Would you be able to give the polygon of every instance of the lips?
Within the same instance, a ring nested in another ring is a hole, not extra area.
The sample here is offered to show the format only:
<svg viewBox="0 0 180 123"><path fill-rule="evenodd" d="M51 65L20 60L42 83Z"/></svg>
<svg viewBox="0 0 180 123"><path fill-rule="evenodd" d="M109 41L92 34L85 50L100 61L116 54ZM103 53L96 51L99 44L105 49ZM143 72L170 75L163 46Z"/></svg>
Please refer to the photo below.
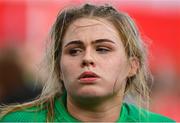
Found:
<svg viewBox="0 0 180 123"><path fill-rule="evenodd" d="M82 73L78 78L81 82L86 83L91 83L95 81L99 78L99 76L93 72L89 71L86 71Z"/></svg>

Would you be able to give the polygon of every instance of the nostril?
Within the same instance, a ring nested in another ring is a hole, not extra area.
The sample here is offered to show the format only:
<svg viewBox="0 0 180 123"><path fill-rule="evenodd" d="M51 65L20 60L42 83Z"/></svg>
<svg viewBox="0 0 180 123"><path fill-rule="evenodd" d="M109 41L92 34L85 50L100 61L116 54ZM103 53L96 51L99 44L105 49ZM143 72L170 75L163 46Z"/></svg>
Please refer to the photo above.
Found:
<svg viewBox="0 0 180 123"><path fill-rule="evenodd" d="M85 62L83 62L82 65L85 66L88 64Z"/></svg>
<svg viewBox="0 0 180 123"><path fill-rule="evenodd" d="M92 62L89 64L94 65L94 63Z"/></svg>
<svg viewBox="0 0 180 123"><path fill-rule="evenodd" d="M94 67L95 67L95 66L94 62L85 60L82 62L82 66L90 66L90 65Z"/></svg>

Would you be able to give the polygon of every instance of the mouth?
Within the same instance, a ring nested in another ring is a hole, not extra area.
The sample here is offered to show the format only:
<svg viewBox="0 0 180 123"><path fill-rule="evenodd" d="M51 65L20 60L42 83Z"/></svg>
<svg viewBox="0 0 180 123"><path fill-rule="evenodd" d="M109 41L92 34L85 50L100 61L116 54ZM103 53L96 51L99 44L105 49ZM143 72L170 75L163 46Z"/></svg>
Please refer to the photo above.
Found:
<svg viewBox="0 0 180 123"><path fill-rule="evenodd" d="M81 83L90 83L88 84L93 83L99 78L100 78L98 75L93 72L89 71L86 71L82 73L78 78L79 79Z"/></svg>

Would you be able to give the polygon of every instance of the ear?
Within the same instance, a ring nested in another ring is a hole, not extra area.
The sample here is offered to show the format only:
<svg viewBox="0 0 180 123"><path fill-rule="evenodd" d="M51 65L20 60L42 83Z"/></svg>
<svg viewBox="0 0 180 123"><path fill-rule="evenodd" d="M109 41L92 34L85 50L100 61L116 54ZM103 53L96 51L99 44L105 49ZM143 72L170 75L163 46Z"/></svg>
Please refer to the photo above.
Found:
<svg viewBox="0 0 180 123"><path fill-rule="evenodd" d="M139 59L136 57L130 57L129 60L130 66L130 70L128 76L128 77L132 77L132 76L136 75L137 72L140 66Z"/></svg>

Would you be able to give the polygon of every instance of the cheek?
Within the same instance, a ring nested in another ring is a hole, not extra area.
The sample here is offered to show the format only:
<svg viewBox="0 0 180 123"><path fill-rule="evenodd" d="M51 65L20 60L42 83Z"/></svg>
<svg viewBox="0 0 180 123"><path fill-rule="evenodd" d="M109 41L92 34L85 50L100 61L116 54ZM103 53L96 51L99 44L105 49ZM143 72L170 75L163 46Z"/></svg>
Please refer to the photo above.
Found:
<svg viewBox="0 0 180 123"><path fill-rule="evenodd" d="M107 68L105 69L111 70L109 71L114 71L116 73L119 71L117 70L121 71L121 69L124 69L124 66L126 62L124 59L124 58L110 57L105 60L104 61L103 66Z"/></svg>
<svg viewBox="0 0 180 123"><path fill-rule="evenodd" d="M70 86L71 80L72 82L72 73L71 72L73 71L72 68L69 67L73 65L68 65L71 63L66 62L66 60L62 58L60 64L61 77L64 83L64 85L67 91Z"/></svg>
<svg viewBox="0 0 180 123"><path fill-rule="evenodd" d="M76 76L77 73L78 75L78 67L77 63L78 65L77 61L69 59L65 57L63 59L63 56L60 62L60 67L61 73L63 78L61 79L68 81L73 81L71 79L75 78Z"/></svg>
<svg viewBox="0 0 180 123"><path fill-rule="evenodd" d="M69 68L70 70L69 66L71 66L67 64L71 64L67 61L69 60L66 60L66 59L62 57L61 61L60 62L60 68L63 79L62 77L63 81L67 76L67 75L71 73L68 72L70 72Z"/></svg>
<svg viewBox="0 0 180 123"><path fill-rule="evenodd" d="M107 66L106 69L106 76L107 81L109 81L108 87L110 91L111 89L113 93L115 93L120 91L124 92L123 91L125 87L128 74L128 63L124 60L119 59L117 63L117 59L115 60L116 59L111 59L110 61L109 59L109 64L105 65Z"/></svg>
<svg viewBox="0 0 180 123"><path fill-rule="evenodd" d="M100 67L104 67L104 69L102 68L104 71L104 75L105 73L106 77L110 77L107 79L111 79L109 80L116 82L114 81L118 81L117 80L121 82L122 81L127 78L129 68L127 67L129 67L127 62L124 58L122 59L115 57L112 58L107 60L106 59L103 66Z"/></svg>

